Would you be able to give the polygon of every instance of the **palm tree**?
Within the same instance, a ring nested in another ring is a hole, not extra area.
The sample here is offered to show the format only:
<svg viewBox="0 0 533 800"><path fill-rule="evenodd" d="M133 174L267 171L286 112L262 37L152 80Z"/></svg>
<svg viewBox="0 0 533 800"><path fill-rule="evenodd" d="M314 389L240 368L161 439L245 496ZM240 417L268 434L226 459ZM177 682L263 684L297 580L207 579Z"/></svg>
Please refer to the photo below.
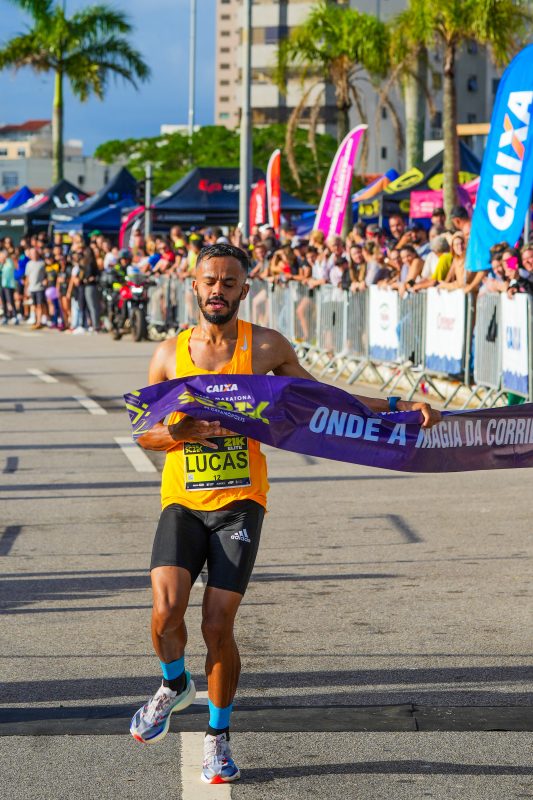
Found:
<svg viewBox="0 0 533 800"><path fill-rule="evenodd" d="M295 180L299 184L298 171L293 152L294 133L306 109L310 108L309 123L309 144L316 158L315 135L321 105L325 92L324 84L328 83L334 87L337 116L337 139L340 144L349 129L349 110L354 103L362 121L366 123L367 117L362 89L362 82L369 83L371 77L376 80L384 78L387 73L389 60L389 34L386 25L374 16L359 12L355 9L334 5L324 0L320 0L303 23L292 30L287 38L281 42L278 49L274 80L281 92L286 92L288 70L299 69L303 91L300 101L291 114L287 126L286 149L287 159ZM383 102L390 108L394 125L400 130L398 116L388 96ZM363 163L367 148L366 138L363 145Z"/></svg>
<svg viewBox="0 0 533 800"><path fill-rule="evenodd" d="M32 18L32 26L6 43L0 50L0 69L12 66L16 70L29 65L38 73L53 72L55 77L53 108L53 178L55 182L63 177L63 127L64 105L63 93L64 79L68 80L75 96L84 103L92 93L102 101L110 76L118 76L137 87L136 80L146 80L150 75L149 69L139 53L129 43L127 37L132 31L132 27L126 15L104 4L90 6L67 17L63 3L54 4L52 0L9 0L16 6L29 13Z"/></svg>
<svg viewBox="0 0 533 800"><path fill-rule="evenodd" d="M442 55L444 164L443 169L444 193L444 204L448 213L456 202L459 158L459 144L457 134L457 103L455 77L455 69L458 50L470 40L488 47L496 64L503 65L508 62L527 37L527 26L532 20L530 0L428 0L409 0L408 8L402 14L402 26L405 31L411 31L410 41L414 52L423 44L430 48L436 44Z"/></svg>
<svg viewBox="0 0 533 800"><path fill-rule="evenodd" d="M433 99L427 85L428 65L428 51L424 40L425 28L421 31L413 26L415 22L420 28L425 25L425 18L420 13L414 20L405 14L399 14L389 22L390 40L390 71L386 81L380 86L380 97L388 96L393 86L397 85L403 95L405 115L406 169L421 165L423 158L423 147L425 131L426 104L429 108L430 114L434 113Z"/></svg>

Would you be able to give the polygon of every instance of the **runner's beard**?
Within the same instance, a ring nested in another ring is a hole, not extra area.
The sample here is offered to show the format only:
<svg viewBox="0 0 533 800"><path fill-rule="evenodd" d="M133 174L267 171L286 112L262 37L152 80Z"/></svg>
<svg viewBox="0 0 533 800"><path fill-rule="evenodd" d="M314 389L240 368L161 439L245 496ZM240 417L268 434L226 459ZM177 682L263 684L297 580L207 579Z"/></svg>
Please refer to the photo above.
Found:
<svg viewBox="0 0 533 800"><path fill-rule="evenodd" d="M205 319L210 323L216 325L222 325L227 323L231 320L238 310L240 305L240 298L238 299L228 306L228 311L224 313L219 312L211 313L206 307L197 291L196 295L199 308ZM210 300L214 300L216 298L210 298Z"/></svg>

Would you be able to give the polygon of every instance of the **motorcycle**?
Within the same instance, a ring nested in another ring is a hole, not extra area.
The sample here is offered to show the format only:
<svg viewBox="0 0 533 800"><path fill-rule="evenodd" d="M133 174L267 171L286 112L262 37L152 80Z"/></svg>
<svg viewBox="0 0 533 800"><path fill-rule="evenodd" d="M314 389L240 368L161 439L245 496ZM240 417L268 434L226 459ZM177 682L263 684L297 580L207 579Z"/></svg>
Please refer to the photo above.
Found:
<svg viewBox="0 0 533 800"><path fill-rule="evenodd" d="M143 275L136 274L127 276L124 283L118 288L116 283L112 284L107 297L104 291L108 308L108 317L110 324L110 331L113 339L120 340L123 334L131 331L134 341L140 341L148 338L148 290L151 280Z"/></svg>

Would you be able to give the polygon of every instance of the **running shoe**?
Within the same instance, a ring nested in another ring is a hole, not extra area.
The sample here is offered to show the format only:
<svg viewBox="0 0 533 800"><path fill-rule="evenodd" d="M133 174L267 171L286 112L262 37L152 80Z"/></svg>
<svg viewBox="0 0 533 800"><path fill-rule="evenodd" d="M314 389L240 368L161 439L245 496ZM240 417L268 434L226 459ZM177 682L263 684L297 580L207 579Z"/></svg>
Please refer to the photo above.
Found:
<svg viewBox="0 0 533 800"><path fill-rule="evenodd" d="M204 741L204 759L201 779L204 783L213 784L230 783L240 778L240 772L233 759L229 742L229 733L223 733L216 736L206 735Z"/></svg>
<svg viewBox="0 0 533 800"><path fill-rule="evenodd" d="M138 741L144 743L154 743L161 740L167 734L170 724L170 719L172 712L182 710L189 706L194 700L196 695L194 683L191 678L190 673L186 671L186 686L182 693L177 694L162 684L156 694L140 709L136 713L132 719L130 727L130 733Z"/></svg>

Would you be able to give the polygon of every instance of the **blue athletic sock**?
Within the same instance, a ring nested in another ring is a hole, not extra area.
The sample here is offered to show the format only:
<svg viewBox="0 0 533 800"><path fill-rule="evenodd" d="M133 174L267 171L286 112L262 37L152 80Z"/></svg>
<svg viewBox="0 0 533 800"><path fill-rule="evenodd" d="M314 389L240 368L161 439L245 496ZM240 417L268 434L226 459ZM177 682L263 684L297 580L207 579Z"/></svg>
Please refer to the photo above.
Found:
<svg viewBox="0 0 533 800"><path fill-rule="evenodd" d="M209 719L209 723L207 733L215 736L228 731L229 727L230 718L233 706L233 703L224 708L220 708L214 705L211 700L208 700L209 710L210 714Z"/></svg>
<svg viewBox="0 0 533 800"><path fill-rule="evenodd" d="M163 685L169 688L173 691L180 693L184 690L186 683L186 678L184 668L184 655L181 658L168 663L160 661L161 667L163 674Z"/></svg>

